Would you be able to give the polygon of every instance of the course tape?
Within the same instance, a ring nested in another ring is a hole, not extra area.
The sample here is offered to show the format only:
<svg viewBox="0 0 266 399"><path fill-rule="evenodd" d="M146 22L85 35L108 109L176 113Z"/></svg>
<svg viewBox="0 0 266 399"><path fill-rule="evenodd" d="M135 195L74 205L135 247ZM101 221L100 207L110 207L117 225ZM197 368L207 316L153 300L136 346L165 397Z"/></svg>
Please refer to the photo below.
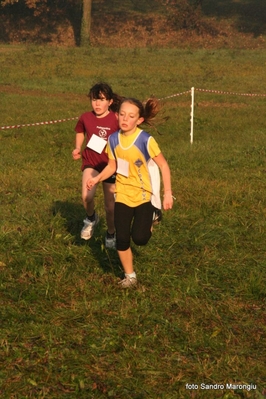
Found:
<svg viewBox="0 0 266 399"><path fill-rule="evenodd" d="M196 88L194 89L195 91L206 92L218 94L231 95L241 96L258 97L266 97L266 94L262 94L246 93L242 93L228 92L216 90L213 90L203 89Z"/></svg>
<svg viewBox="0 0 266 399"><path fill-rule="evenodd" d="M11 129L26 127L35 126L48 125L63 122L75 120L76 120L80 117L73 117L71 118L66 118L57 120L41 122L24 124L20 124L0 127L0 130L4 130ZM266 94L243 93L228 92L217 90L202 89L198 88L194 88L195 91L210 93L229 95L243 96L256 97L266 97ZM186 94L192 93L191 92L191 90L187 90L187 91L167 96L159 99L160 101L163 100L172 98Z"/></svg>
<svg viewBox="0 0 266 399"><path fill-rule="evenodd" d="M178 96L180 96L186 94L191 93L191 90L187 90L187 91L171 95L158 99L159 100L161 100L159 101L167 99L172 98Z"/></svg>
<svg viewBox="0 0 266 399"><path fill-rule="evenodd" d="M21 124L8 126L4 126L0 128L1 130L10 129L25 127L35 126L46 125L52 124L69 121L73 120L77 120L78 118L79 117L75 117L71 118L68 118L51 121L39 122L35 123Z"/></svg>

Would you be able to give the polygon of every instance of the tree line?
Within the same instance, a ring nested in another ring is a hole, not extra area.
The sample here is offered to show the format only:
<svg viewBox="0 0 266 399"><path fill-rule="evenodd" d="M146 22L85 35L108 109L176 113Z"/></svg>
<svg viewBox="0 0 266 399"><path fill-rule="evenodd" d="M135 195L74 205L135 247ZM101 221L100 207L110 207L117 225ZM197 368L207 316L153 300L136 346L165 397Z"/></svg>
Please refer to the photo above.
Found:
<svg viewBox="0 0 266 399"><path fill-rule="evenodd" d="M138 0L127 0L117 2L113 0L111 5L109 0L0 0L1 12L5 16L12 18L16 15L24 16L28 16L39 23L45 23L49 22L53 19L57 20L66 18L72 26L74 31L75 39L76 44L80 46L86 46L90 44L90 36L93 5L102 5L103 7L108 4L109 9L112 5L114 9L127 8L135 11L142 10L153 10L155 5L160 8L172 18L177 28L186 29L192 22L195 26L195 20L195 12L199 13L202 7L203 0L145 0L144 4Z"/></svg>

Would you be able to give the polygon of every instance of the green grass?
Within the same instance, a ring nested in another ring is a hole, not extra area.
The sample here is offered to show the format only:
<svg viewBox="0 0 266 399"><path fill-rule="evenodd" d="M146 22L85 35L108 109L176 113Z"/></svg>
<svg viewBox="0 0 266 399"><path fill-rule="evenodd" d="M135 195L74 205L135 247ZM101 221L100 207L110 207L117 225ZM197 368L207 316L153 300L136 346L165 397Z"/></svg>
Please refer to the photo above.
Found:
<svg viewBox="0 0 266 399"><path fill-rule="evenodd" d="M121 291L117 286L122 270L116 253L102 248L105 228L102 191L99 187L97 195L97 209L101 216L101 222L91 242L83 242L79 236L84 214L81 202L81 179L80 164L71 160L75 121L0 131L1 224L0 229L0 302L1 306L0 353L0 396L5 399L40 398L130 398L134 399L219 398L264 398L266 393L265 352L265 300L266 296L265 249L265 185L266 181L265 148L265 98L195 92L194 144L190 145L190 94L164 100L164 114L170 118L159 128L161 135L153 132L172 170L173 190L177 199L172 212L165 212L163 222L155 228L151 241L145 248L133 247L139 282L137 290ZM1 126L77 117L89 107L86 95L90 86L100 79L108 81L118 93L146 99L151 93L161 98L188 90L192 87L236 93L266 93L265 71L266 51L230 51L139 49L60 49L40 47L3 46L0 52ZM195 390L185 389L187 384L255 384L257 390Z"/></svg>

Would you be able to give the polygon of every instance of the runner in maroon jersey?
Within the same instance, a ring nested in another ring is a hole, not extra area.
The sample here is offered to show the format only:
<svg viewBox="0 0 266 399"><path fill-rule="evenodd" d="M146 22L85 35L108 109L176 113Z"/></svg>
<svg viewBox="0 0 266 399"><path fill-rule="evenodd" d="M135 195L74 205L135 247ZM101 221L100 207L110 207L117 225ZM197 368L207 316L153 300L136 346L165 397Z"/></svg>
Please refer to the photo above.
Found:
<svg viewBox="0 0 266 399"><path fill-rule="evenodd" d="M76 134L76 141L75 148L72 153L73 160L82 159L82 165L81 169L83 173L82 180L82 200L87 215L84 221L84 225L81 232L81 238L88 240L92 237L95 227L99 221L99 217L95 211L95 203L94 199L97 185L93 190L89 191L86 185L87 180L96 176L104 169L108 162L108 158L105 149L108 137L119 128L116 112L121 101L121 97L114 93L109 85L105 83L98 83L91 88L88 95L91 101L92 111L86 112L80 116L75 128ZM105 244L106 248L115 248L114 203L115 174L102 182L104 197L104 203L106 215L107 230L105 240ZM82 151L82 146L85 141L85 147Z"/></svg>

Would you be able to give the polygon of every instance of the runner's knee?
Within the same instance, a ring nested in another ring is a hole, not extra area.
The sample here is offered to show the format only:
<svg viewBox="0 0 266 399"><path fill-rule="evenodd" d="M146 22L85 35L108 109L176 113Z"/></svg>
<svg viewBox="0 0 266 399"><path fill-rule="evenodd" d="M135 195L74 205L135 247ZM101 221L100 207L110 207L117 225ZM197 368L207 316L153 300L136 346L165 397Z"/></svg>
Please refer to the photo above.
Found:
<svg viewBox="0 0 266 399"><path fill-rule="evenodd" d="M149 231L145 233L145 232L138 231L137 233L132 234L132 239L135 244L141 246L143 246L147 244L151 236L151 232Z"/></svg>

